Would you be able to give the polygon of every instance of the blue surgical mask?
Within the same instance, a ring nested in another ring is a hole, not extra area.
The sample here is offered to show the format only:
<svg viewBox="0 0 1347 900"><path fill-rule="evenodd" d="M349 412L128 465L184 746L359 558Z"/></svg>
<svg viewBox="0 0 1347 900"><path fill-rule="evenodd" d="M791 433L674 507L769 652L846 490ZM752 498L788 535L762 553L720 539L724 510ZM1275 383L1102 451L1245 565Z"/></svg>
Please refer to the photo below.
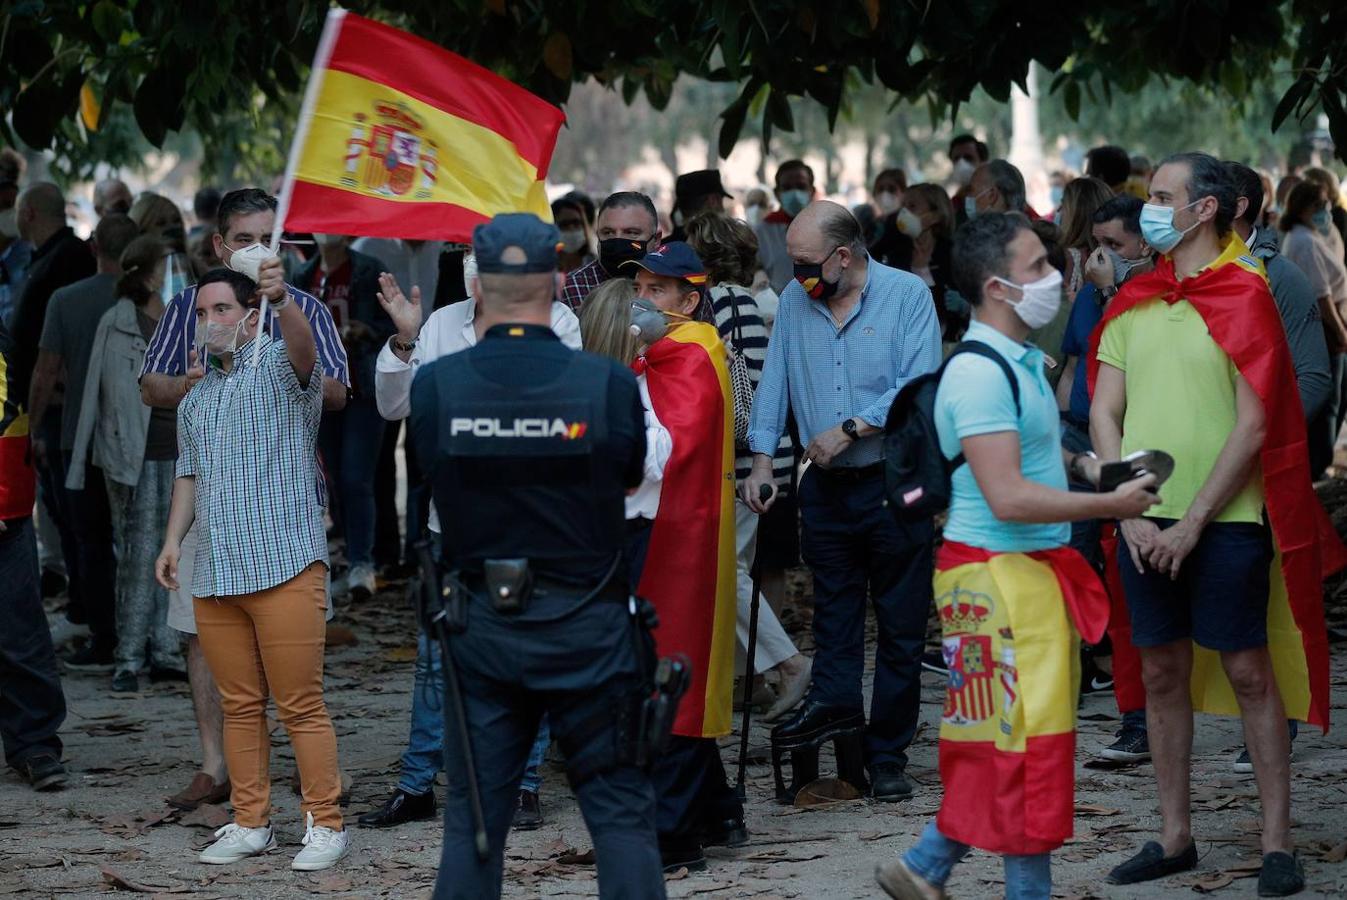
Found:
<svg viewBox="0 0 1347 900"><path fill-rule="evenodd" d="M1326 236L1328 235L1332 226L1332 219L1331 214L1328 208L1321 208L1312 215L1312 221L1315 227L1320 234Z"/></svg>
<svg viewBox="0 0 1347 900"><path fill-rule="evenodd" d="M809 204L811 197L811 192L801 189L792 189L781 192L780 200L783 211L793 217L797 215Z"/></svg>
<svg viewBox="0 0 1347 900"><path fill-rule="evenodd" d="M1054 185L1050 187L1050 195L1051 205L1055 208L1060 207L1063 198L1064 188L1060 185Z"/></svg>
<svg viewBox="0 0 1347 900"><path fill-rule="evenodd" d="M966 218L969 220L975 219L979 212L975 197L969 196L964 198L964 209Z"/></svg>
<svg viewBox="0 0 1347 900"><path fill-rule="evenodd" d="M1173 222L1177 208L1145 203L1140 216L1140 225L1143 238L1149 246L1162 253L1167 253L1174 249L1188 232L1196 228L1201 223L1196 222L1187 229L1181 230L1175 228ZM1177 209L1187 209L1201 201L1195 201Z"/></svg>

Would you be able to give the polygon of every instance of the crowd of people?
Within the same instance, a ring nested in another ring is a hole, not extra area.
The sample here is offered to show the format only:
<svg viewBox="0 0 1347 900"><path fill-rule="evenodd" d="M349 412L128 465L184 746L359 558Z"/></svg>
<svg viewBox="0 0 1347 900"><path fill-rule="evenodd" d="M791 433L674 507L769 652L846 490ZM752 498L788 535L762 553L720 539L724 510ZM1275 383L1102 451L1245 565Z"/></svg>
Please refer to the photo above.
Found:
<svg viewBox="0 0 1347 900"><path fill-rule="evenodd" d="M687 659L689 684L662 755L644 768L589 758L596 697L537 706L500 687L499 660L460 648L462 677L500 710L500 744L478 761L493 859L472 858L473 831L441 705L449 657L431 632L420 634L401 778L361 827L391 827L436 816L435 778L450 758L442 896L498 894L504 832L542 824L540 763L555 738L596 841L601 893L656 896L662 871L706 866L706 847L743 845L752 833L715 741L729 734L735 671L771 723L773 751L807 751L833 739L864 764L858 786L880 803L912 797L907 752L917 738L922 670L948 678L940 735L942 806L914 847L876 871L890 897L936 897L971 846L1004 856L1008 898L1050 896L1050 853L1071 836L1077 695L1113 690L1122 726L1102 759L1154 765L1163 831L1107 876L1128 885L1198 865L1188 810L1194 710L1241 715L1247 746L1232 765L1256 776L1263 817L1260 896L1287 896L1305 886L1290 830L1290 753L1298 722L1327 725L1326 647L1320 581L1345 560L1311 488L1329 470L1347 409L1347 209L1332 171L1310 167L1281 179L1201 153L1177 153L1156 165L1111 145L1090 151L1083 176L1054 173L1053 210L1031 209L1021 171L970 134L949 143L951 184L910 184L900 168L876 176L872 204L850 210L822 197L807 162L782 162L771 190L744 195L742 219L714 169L679 175L669 217L642 192L568 193L552 202L553 227L528 216L498 216L468 245L330 234L292 235L270 248L278 202L261 188L198 192L192 228L172 200L107 179L93 193L98 222L87 242L70 230L60 187L24 180L21 157L0 153L0 591L0 728L7 762L38 791L67 782L59 730L66 714L60 671L110 674L109 693L138 692L144 680L188 680L200 742L201 768L169 802L183 809L230 800L234 817L199 860L220 865L272 850L266 701L273 697L300 769L306 832L294 869L326 869L348 853L337 742L322 695L326 619L412 572L423 539L447 562L540 528L570 529L570 546L537 577L649 600L659 655ZM595 466L448 464L460 426L482 438L474 413L444 396L474 379L529 409L534 376L555 372L603 388L613 415L596 440L624 474L620 485ZM899 417L927 416L949 496L948 516L904 515L893 492L891 439ZM813 577L812 656L801 652L782 623L787 571L803 563ZM621 519L564 522L569 491L624 490ZM58 660L41 599L65 598L59 611L89 638ZM496 522L469 504L514 488L534 514ZM1172 473L1138 468L1110 481L1110 465L1156 449L1172 456ZM509 337L538 341L536 368L506 365ZM868 614L877 630L869 710L863 689ZM404 512L395 503L399 451L407 468ZM658 853L620 835L653 831ZM537 674L527 690L571 691ZM626 803L632 820L599 812Z"/></svg>

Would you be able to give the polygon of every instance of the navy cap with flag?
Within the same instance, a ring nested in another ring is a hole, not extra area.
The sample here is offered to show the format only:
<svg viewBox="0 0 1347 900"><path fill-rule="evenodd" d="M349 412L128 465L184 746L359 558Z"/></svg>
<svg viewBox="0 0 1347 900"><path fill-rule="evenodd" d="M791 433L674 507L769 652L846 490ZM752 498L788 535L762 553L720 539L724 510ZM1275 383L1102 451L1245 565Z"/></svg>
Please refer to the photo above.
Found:
<svg viewBox="0 0 1347 900"><path fill-rule="evenodd" d="M536 215L529 213L507 213L497 215L489 222L476 226L473 233L473 246L478 272L490 274L527 274L552 272L557 269L560 234L555 225L544 222Z"/></svg>
<svg viewBox="0 0 1347 900"><path fill-rule="evenodd" d="M670 241L639 260L628 261L625 266L640 266L653 274L679 278L693 285L703 285L706 281L707 277L704 265L696 253L687 243L679 241Z"/></svg>

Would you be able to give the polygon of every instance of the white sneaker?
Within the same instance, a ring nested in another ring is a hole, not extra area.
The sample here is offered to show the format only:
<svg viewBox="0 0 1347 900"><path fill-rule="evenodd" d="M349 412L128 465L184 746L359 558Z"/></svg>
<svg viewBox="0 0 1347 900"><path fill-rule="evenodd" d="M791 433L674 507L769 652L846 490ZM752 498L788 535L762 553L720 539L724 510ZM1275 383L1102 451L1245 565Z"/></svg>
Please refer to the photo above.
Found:
<svg viewBox="0 0 1347 900"><path fill-rule="evenodd" d="M261 855L277 847L271 824L257 828L249 828L230 823L217 830L214 835L219 839L201 852L198 859L201 863L212 864L227 864L236 862L251 856Z"/></svg>
<svg viewBox="0 0 1347 900"><path fill-rule="evenodd" d="M307 871L314 871L326 869L334 865L348 853L348 838L346 830L338 831L322 826L315 826L312 813L306 813L306 833L302 841L305 846L295 857L291 866L292 870Z"/></svg>
<svg viewBox="0 0 1347 900"><path fill-rule="evenodd" d="M351 599L358 602L366 600L375 594L376 590L375 572L372 566L366 565L358 565L351 568L346 579L345 585Z"/></svg>

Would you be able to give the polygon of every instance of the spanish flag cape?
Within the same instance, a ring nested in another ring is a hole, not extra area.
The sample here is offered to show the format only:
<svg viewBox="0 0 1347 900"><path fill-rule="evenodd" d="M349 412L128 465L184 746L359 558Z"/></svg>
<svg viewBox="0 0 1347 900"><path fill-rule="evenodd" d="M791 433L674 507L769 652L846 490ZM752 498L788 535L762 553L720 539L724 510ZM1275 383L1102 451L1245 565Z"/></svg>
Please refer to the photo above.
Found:
<svg viewBox="0 0 1347 900"><path fill-rule="evenodd" d="M1262 265L1233 234L1213 265L1188 278L1178 278L1171 258L1162 255L1153 272L1129 280L1106 309L1091 338L1087 366L1089 388L1092 396L1099 368L1098 347L1105 327L1125 312L1147 303L1188 301L1201 315L1213 340L1229 357L1262 402L1268 426L1260 458L1266 504L1277 552L1273 564L1268 612L1268 638L1277 682L1288 716L1327 729L1329 718L1329 666L1322 596L1322 579L1347 564L1347 555L1312 488L1305 423L1285 334ZM1191 692L1195 710L1237 716L1239 709L1216 652L1195 646Z"/></svg>
<svg viewBox="0 0 1347 900"><path fill-rule="evenodd" d="M27 414L20 409L20 398L13 396L14 384L10 376L9 362L12 358L12 342L7 331L0 324L0 520L32 516L35 501L36 477L31 461L30 445Z"/></svg>
<svg viewBox="0 0 1347 900"><path fill-rule="evenodd" d="M939 761L943 795L936 825L946 837L998 854L1029 855L1053 851L1073 834L1075 717L1079 678L1079 639L1098 641L1109 618L1109 601L1095 572L1078 552L1068 547L1027 553L997 553L955 542L946 542L937 554L934 591L942 628L942 653L950 674L940 732Z"/></svg>
<svg viewBox="0 0 1347 900"><path fill-rule="evenodd" d="M673 452L665 468L660 497L638 593L654 605L660 622L654 636L660 656L685 655L691 664L692 685L682 699L672 732L694 738L721 736L730 733L736 613L733 427L730 387L724 347L713 325L691 322L675 326L637 361L636 370L644 373L654 413L672 437Z"/></svg>

